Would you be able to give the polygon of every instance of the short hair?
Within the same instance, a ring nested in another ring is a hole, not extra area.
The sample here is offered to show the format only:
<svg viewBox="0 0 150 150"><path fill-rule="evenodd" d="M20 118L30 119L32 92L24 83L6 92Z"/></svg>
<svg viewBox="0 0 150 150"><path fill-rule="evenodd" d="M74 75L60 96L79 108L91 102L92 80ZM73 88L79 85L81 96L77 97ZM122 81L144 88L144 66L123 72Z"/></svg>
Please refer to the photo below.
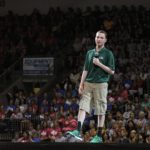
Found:
<svg viewBox="0 0 150 150"><path fill-rule="evenodd" d="M97 30L97 33L101 33L105 34L106 40L107 38L107 32L103 30L99 30L98 32Z"/></svg>

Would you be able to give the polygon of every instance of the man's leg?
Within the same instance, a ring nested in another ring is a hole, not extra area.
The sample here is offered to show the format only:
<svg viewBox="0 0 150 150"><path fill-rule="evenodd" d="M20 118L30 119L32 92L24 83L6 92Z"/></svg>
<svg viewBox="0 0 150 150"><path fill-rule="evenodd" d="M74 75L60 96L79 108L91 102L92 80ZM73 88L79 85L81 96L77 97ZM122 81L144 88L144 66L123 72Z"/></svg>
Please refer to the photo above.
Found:
<svg viewBox="0 0 150 150"><path fill-rule="evenodd" d="M86 112L84 110L80 109L78 113L78 124L77 129L80 133L81 132L83 123L85 119L86 115Z"/></svg>
<svg viewBox="0 0 150 150"><path fill-rule="evenodd" d="M102 128L104 127L105 119L105 115L98 115L97 118L98 121L97 126L98 129L96 130L98 130L97 133L98 136L102 136Z"/></svg>
<svg viewBox="0 0 150 150"><path fill-rule="evenodd" d="M100 84L93 85L95 86L95 90L93 91L94 95L95 111L96 116L97 114L97 135L93 138L91 142L94 143L98 143L102 142L102 128L104 127L105 119L105 115L107 108L107 91L108 85L107 83L104 83Z"/></svg>

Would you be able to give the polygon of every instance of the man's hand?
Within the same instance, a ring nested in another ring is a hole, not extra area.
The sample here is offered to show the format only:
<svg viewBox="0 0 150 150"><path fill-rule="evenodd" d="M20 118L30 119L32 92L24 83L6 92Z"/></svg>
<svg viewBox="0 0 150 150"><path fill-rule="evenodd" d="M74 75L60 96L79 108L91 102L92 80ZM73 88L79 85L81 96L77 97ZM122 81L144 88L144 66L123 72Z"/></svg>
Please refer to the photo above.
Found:
<svg viewBox="0 0 150 150"><path fill-rule="evenodd" d="M80 84L79 89L78 88L79 95L82 95L84 87L84 84Z"/></svg>
<svg viewBox="0 0 150 150"><path fill-rule="evenodd" d="M93 59L93 63L98 66L100 65L100 63L99 59L94 57Z"/></svg>

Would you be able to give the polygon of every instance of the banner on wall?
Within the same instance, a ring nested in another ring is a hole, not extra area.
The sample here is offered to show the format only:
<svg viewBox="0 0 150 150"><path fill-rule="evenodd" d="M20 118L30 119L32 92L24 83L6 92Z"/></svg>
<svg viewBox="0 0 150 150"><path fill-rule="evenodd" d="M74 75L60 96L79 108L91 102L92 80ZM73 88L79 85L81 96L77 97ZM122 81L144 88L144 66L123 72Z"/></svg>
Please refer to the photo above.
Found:
<svg viewBox="0 0 150 150"><path fill-rule="evenodd" d="M48 75L52 76L54 73L54 58L51 57L47 58L43 57L41 58L23 58L23 75Z"/></svg>

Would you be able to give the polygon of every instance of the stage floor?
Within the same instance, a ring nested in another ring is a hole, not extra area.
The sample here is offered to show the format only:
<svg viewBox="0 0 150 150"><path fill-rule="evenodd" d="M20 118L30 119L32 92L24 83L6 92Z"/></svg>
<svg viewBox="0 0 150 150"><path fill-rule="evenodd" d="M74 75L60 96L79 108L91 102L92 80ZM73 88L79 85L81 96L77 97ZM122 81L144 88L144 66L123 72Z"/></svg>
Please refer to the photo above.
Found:
<svg viewBox="0 0 150 150"><path fill-rule="evenodd" d="M107 144L101 143L103 144L84 143L11 143L7 142L9 143L0 143L0 150L131 150L129 149L134 150L132 149L139 150L150 150L150 143L149 145L147 144Z"/></svg>

